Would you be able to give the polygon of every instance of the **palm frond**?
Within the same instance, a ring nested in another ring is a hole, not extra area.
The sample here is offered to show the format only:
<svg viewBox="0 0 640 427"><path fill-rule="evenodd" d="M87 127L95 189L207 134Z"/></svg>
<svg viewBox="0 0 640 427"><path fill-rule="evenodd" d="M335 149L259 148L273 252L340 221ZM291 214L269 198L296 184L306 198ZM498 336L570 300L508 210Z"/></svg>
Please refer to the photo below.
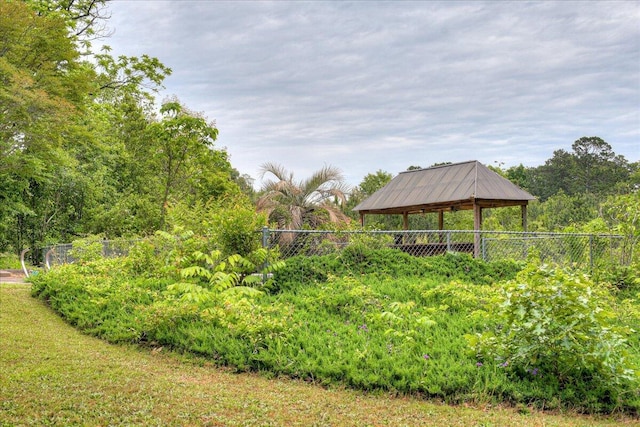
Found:
<svg viewBox="0 0 640 427"><path fill-rule="evenodd" d="M322 189L322 188L331 187L338 185L342 185L344 181L344 177L340 169L326 165L324 167L317 171L310 177L301 184L301 186L306 194L311 194Z"/></svg>
<svg viewBox="0 0 640 427"><path fill-rule="evenodd" d="M349 218L340 208L340 207L332 203L326 201L317 207L323 210L329 215L329 221L333 223L344 222L349 222Z"/></svg>
<svg viewBox="0 0 640 427"><path fill-rule="evenodd" d="M293 178L293 173L290 173L280 165L275 163L266 163L261 166L261 177L264 178L268 174L273 175L274 179L267 180L262 187L263 194L257 201L257 210L268 214L271 221L276 221L281 229L301 229L306 225L316 226L323 222L329 221L334 222L347 221L348 217L340 211L340 205L346 204L346 195L348 188L344 183L344 176L338 168L326 165L307 179L297 182ZM317 215L317 209L327 212L329 216Z"/></svg>
<svg viewBox="0 0 640 427"><path fill-rule="evenodd" d="M259 175L260 179L264 178L265 175L270 174L274 175L278 181L293 181L293 173L289 173L282 165L276 163L268 162L261 165Z"/></svg>

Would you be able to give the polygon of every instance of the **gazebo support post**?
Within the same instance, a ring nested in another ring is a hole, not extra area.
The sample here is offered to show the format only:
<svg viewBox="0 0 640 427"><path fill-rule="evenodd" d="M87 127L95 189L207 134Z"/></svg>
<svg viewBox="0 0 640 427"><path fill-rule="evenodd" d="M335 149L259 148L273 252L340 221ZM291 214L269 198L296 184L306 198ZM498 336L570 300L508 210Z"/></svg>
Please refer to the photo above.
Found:
<svg viewBox="0 0 640 427"><path fill-rule="evenodd" d="M527 222L527 205L525 204L526 205L521 205L522 225L523 231L526 232L527 232L528 225Z"/></svg>
<svg viewBox="0 0 640 427"><path fill-rule="evenodd" d="M403 230L408 230L409 226L408 216L408 212L404 212L402 213L403 217ZM403 234L403 244L407 244L408 238L407 233Z"/></svg>
<svg viewBox="0 0 640 427"><path fill-rule="evenodd" d="M439 212L438 210L438 227L441 232L444 228L444 211L440 210ZM444 235L443 233L439 233L439 242L442 243L444 242Z"/></svg>
<svg viewBox="0 0 640 427"><path fill-rule="evenodd" d="M480 231L482 228L482 207L474 202L473 208L474 210L474 257L479 259L480 255Z"/></svg>
<svg viewBox="0 0 640 427"><path fill-rule="evenodd" d="M365 223L365 214L362 212L360 212L360 223L361 227L364 227Z"/></svg>

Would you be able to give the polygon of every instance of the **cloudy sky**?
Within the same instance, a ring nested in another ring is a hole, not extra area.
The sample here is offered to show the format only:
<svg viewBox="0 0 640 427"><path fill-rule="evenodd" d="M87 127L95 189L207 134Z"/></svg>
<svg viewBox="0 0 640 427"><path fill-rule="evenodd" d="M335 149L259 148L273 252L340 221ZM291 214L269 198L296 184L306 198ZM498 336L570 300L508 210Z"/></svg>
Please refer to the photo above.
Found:
<svg viewBox="0 0 640 427"><path fill-rule="evenodd" d="M301 179L328 163L343 170L349 183L356 186L366 174L381 169L395 174L412 165L426 167L438 162L477 160L489 164L539 166L559 148L570 151L572 142L583 136L599 136L632 162L640 159L640 1L572 2L380 2L366 1L352 2L151 1L129 0L110 3L112 36L106 41L117 55L154 55L173 70L162 96L175 95L192 110L203 112L220 130L218 145L228 149L233 167L257 179L262 162L278 162Z"/></svg>

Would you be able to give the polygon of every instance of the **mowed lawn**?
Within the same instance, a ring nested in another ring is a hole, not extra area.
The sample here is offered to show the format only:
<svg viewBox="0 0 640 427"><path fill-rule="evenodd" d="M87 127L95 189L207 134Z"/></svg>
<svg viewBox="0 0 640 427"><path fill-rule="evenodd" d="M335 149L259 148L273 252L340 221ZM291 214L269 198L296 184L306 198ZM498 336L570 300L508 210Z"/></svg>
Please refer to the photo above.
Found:
<svg viewBox="0 0 640 427"><path fill-rule="evenodd" d="M521 408L447 406L414 398L405 398L340 389L326 389L313 384L285 379L270 379L260 375L238 374L214 366L203 359L185 357L162 350L109 344L95 338L81 334L62 320L43 303L30 297L30 285L2 283L0 287L0 426L82 425L245 426L558 426L640 425L638 420L614 417L602 418L563 414L548 414Z"/></svg>

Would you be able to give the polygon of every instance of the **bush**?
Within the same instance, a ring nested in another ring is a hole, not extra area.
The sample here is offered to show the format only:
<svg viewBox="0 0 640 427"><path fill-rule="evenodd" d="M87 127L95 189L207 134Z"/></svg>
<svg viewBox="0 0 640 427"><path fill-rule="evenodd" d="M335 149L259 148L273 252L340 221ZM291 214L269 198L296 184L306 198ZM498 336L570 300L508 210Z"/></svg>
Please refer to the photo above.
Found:
<svg viewBox="0 0 640 427"><path fill-rule="evenodd" d="M85 263L98 260L103 257L103 237L98 235L94 235L81 239L77 239L72 242L72 248L69 252L69 256L75 261L73 262Z"/></svg>
<svg viewBox="0 0 640 427"><path fill-rule="evenodd" d="M513 261L504 261L486 262L478 260L467 254L450 253L440 256L418 258L398 250L389 248L372 249L362 245L349 245L342 252L319 256L298 256L287 259L286 266L274 275L275 289L292 289L293 287L325 282L330 275L337 276L371 274L395 278L406 277L433 277L447 280L456 279L478 284L489 284L499 280L513 278L522 268L524 264Z"/></svg>
<svg viewBox="0 0 640 427"><path fill-rule="evenodd" d="M611 264L605 265L596 271L597 277L599 281L609 283L621 291L629 293L640 292L640 262L627 266L616 264Z"/></svg>
<svg viewBox="0 0 640 427"><path fill-rule="evenodd" d="M212 200L204 204L200 203L188 206L181 204L177 204L171 207L168 216L168 223L174 231L189 230L198 236L202 236L213 245L204 252L216 249L220 250L224 256L236 254L245 256L261 247L261 237L260 230L266 223L266 217L262 214L257 214L254 206L246 196L240 195L233 195L220 200Z"/></svg>
<svg viewBox="0 0 640 427"><path fill-rule="evenodd" d="M626 338L632 331L617 322L616 303L608 289L594 283L583 273L532 263L513 280L505 284L496 312L492 313L498 325L495 330L468 337L470 343L477 351L482 363L499 364L520 380L534 381L575 395L572 399L581 400L601 410L609 411L621 405L625 394L639 387L639 373L633 365L626 344Z"/></svg>
<svg viewBox="0 0 640 427"><path fill-rule="evenodd" d="M0 253L0 269L21 269L22 267L20 260L20 258L17 254L9 253Z"/></svg>

